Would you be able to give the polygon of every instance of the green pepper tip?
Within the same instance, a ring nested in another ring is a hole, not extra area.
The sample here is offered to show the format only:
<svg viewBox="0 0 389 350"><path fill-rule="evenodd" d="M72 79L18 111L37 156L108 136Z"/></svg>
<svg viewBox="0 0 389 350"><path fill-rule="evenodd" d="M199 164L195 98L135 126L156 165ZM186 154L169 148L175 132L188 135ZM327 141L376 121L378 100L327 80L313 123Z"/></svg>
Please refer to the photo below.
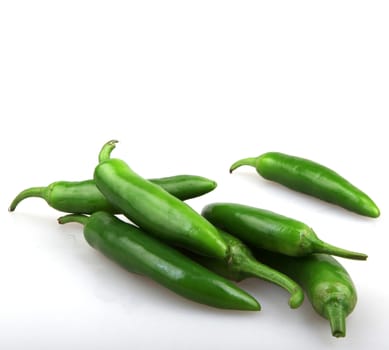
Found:
<svg viewBox="0 0 389 350"><path fill-rule="evenodd" d="M241 159L232 164L229 170L230 173L234 172L233 171L241 166L246 165L256 167L257 158L255 157L249 157L251 158L247 158Z"/></svg>
<svg viewBox="0 0 389 350"><path fill-rule="evenodd" d="M325 317L329 320L330 324L331 330L332 335L337 338L341 337L345 337L346 333L346 314L345 310L341 304L335 300L330 300L324 307L324 313Z"/></svg>
<svg viewBox="0 0 389 350"><path fill-rule="evenodd" d="M337 256L349 259L358 260L367 260L368 256L367 254L348 250L334 246L320 240L316 240L311 242L314 249L314 252L328 254Z"/></svg>
<svg viewBox="0 0 389 350"><path fill-rule="evenodd" d="M39 197L45 199L47 202L46 193L46 187L32 187L24 190L17 195L13 200L10 205L8 209L8 211L13 212L16 208L20 202L27 198L32 197Z"/></svg>
<svg viewBox="0 0 389 350"><path fill-rule="evenodd" d="M380 209L376 206L372 209L371 213L371 217L376 218L378 218L380 215Z"/></svg>
<svg viewBox="0 0 389 350"><path fill-rule="evenodd" d="M104 144L98 156L98 159L99 163L100 163L109 159L110 159L110 155L112 151L116 146L116 143L120 142L116 140L110 140Z"/></svg>
<svg viewBox="0 0 389 350"><path fill-rule="evenodd" d="M297 288L294 292L291 293L291 296L288 303L291 308L294 309L300 307L304 300L304 293L302 289L301 288Z"/></svg>
<svg viewBox="0 0 389 350"><path fill-rule="evenodd" d="M89 217L85 215L81 214L70 214L59 217L57 220L59 224L64 224L72 222L75 222L85 225Z"/></svg>

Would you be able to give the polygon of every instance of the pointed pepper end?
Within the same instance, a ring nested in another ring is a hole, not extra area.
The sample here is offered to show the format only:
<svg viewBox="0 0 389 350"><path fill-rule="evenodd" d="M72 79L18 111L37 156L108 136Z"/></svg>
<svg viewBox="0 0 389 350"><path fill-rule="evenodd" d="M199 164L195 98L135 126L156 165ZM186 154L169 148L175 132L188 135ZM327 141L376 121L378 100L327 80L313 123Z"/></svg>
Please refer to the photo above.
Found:
<svg viewBox="0 0 389 350"><path fill-rule="evenodd" d="M301 306L304 300L304 293L302 289L300 288L294 292L291 296L288 303L289 303L289 306L293 309L295 309Z"/></svg>

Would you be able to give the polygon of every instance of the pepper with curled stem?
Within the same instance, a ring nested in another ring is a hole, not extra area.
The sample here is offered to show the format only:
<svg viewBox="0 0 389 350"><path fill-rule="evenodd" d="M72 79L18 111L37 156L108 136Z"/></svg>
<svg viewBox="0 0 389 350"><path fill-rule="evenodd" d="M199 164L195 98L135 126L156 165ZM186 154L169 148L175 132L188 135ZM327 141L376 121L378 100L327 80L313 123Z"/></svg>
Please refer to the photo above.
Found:
<svg viewBox="0 0 389 350"><path fill-rule="evenodd" d="M204 255L224 259L227 255L227 246L215 227L186 203L173 196L159 186L144 178L131 169L124 160L111 158L111 154L118 141L112 140L103 145L99 155L99 162L94 171L94 180L97 187L111 205L115 206L124 215L135 224L150 234L161 240Z"/></svg>
<svg viewBox="0 0 389 350"><path fill-rule="evenodd" d="M276 182L296 191L307 194L325 201L339 206L359 214L374 218L379 217L380 211L378 207L369 196L336 172L320 164L310 160L277 152L269 152L256 157L240 159L230 166L230 173L239 167L245 165L254 167L258 173L266 179Z"/></svg>
<svg viewBox="0 0 389 350"><path fill-rule="evenodd" d="M86 180L82 181L58 181L43 187L33 187L25 189L16 196L9 207L9 211L14 211L20 202L27 198L36 197L44 199L51 207L57 210L69 213L78 213L91 214L97 211L107 211L113 213L120 213L119 209L110 204L96 186L94 180ZM184 200L200 196L211 191L216 188L216 182L201 176L191 175L177 175L175 176L152 179L148 180L161 187L168 192L179 199Z"/></svg>
<svg viewBox="0 0 389 350"><path fill-rule="evenodd" d="M355 252L331 245L319 239L315 232L306 224L294 219L266 210L236 203L212 203L203 208L202 213L208 220L216 226L239 238L251 248L259 248L280 253L291 256L305 256L315 253L325 253L351 259L362 260L367 260L367 255L363 253Z"/></svg>
<svg viewBox="0 0 389 350"><path fill-rule="evenodd" d="M255 255L267 264L281 271L297 281L307 293L308 298L316 312L323 317L329 320L332 334L335 337L344 337L346 334L346 318L355 308L357 301L357 293L353 282L350 276L346 270L334 257L324 254L313 254L309 256L301 258L295 258L262 250L254 250Z"/></svg>
<svg viewBox="0 0 389 350"><path fill-rule="evenodd" d="M237 238L219 229L221 235L229 247L228 259L224 260L217 259L191 254L190 257L206 267L222 276L238 282L248 278L257 278L265 280L275 284L285 289L290 293L289 304L291 308L296 308L300 306L304 299L304 294L302 289L296 282L286 275L281 272L261 263L259 258L259 262L254 256L250 249L241 241Z"/></svg>

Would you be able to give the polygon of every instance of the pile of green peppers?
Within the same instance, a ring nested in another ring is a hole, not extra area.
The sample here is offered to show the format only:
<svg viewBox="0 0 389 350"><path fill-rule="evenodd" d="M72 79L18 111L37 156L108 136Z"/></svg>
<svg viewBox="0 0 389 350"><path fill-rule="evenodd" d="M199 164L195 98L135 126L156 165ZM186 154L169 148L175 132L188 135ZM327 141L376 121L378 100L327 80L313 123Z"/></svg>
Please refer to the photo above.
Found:
<svg viewBox="0 0 389 350"><path fill-rule="evenodd" d="M350 276L344 268L333 256L366 261L367 255L337 247L321 240L309 226L301 222L273 212L236 203L212 203L203 208L201 215L183 201L208 193L216 188L216 182L201 176L181 175L157 179L146 179L134 172L123 160L110 158L117 141L113 140L105 143L99 154L99 162L94 170L93 179L78 182L58 181L44 187L33 187L20 192L11 203L9 210L13 212L20 202L29 197L41 197L52 207L68 214L57 219L60 224L75 222L83 225L84 238L91 246L129 271L149 277L179 295L195 302L218 308L237 310L257 311L262 308L256 299L232 282L254 277L274 283L288 291L290 308L298 308L303 302L305 292L314 309L330 323L332 335L336 337L344 337L346 332L346 318L353 310L357 301L357 293ZM374 202L364 193L332 170L312 161L279 153L270 152L255 158L246 158L233 163L230 172L243 165L254 166L260 175L290 188L340 206L359 214L376 218L380 213ZM131 223L119 219L116 214L123 214Z"/></svg>

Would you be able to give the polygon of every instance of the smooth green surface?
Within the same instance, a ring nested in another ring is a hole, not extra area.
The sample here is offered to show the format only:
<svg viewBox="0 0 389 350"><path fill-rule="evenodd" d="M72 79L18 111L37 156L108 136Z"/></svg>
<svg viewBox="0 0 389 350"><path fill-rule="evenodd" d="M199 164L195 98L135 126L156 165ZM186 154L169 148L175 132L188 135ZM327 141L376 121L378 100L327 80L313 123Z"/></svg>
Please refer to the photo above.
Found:
<svg viewBox="0 0 389 350"><path fill-rule="evenodd" d="M60 223L76 222L84 224L84 234L87 241L90 245L101 252L106 256L131 272L147 276L176 293L188 299L217 308L256 311L260 309L258 302L247 293L228 281L191 260L176 250L157 240L130 224L125 223L111 214L104 212L98 212L88 217L81 215L68 215L59 219Z"/></svg>
<svg viewBox="0 0 389 350"><path fill-rule="evenodd" d="M286 275L261 263L256 260L251 251L244 243L235 237L221 230L219 230L223 238L228 245L229 249L229 258L225 260L216 259L192 254L191 257L207 268L225 277L236 281L240 281L249 278L259 278L275 284L285 289L290 293L289 304L291 308L296 308L300 306L305 298L301 287Z"/></svg>
<svg viewBox="0 0 389 350"><path fill-rule="evenodd" d="M344 178L334 171L318 163L305 159L280 153L272 152L264 154L257 159L257 170L263 177L280 183L290 188L316 197L331 203L336 204L359 214L374 217L379 217L380 213L378 208L372 200L364 193Z"/></svg>
<svg viewBox="0 0 389 350"><path fill-rule="evenodd" d="M172 244L177 245L201 254L222 259L227 257L227 245L224 241L215 227L188 205L167 192L159 186L143 178L130 169L124 161L117 159L110 159L106 149L112 150L116 145L108 142L101 151L106 157L100 157L101 163L95 168L94 179L96 185L110 203L119 209L126 217L149 233Z"/></svg>
<svg viewBox="0 0 389 350"><path fill-rule="evenodd" d="M91 214L99 210L106 211L113 213L119 213L120 211L111 205L97 188L93 180L88 180L77 182L61 181L55 182L46 187L35 187L29 188L19 193L12 202L8 211L14 211L19 203L26 198L35 197L43 198L51 207L60 211L71 213L80 213ZM216 188L216 182L201 176L191 175L179 175L175 176L167 177L156 179L150 179L150 181L160 186L177 198L184 200L200 196L211 191Z"/></svg>
<svg viewBox="0 0 389 350"><path fill-rule="evenodd" d="M352 259L365 260L368 256L362 253L354 252L333 246L320 240L312 229L303 223L299 221L262 209L234 203L212 203L203 208L202 215L216 226L234 235L250 246L269 250L291 256L305 256L312 253L326 253Z"/></svg>
<svg viewBox="0 0 389 350"><path fill-rule="evenodd" d="M201 176L193 175L177 175L175 176L153 179L148 180L162 187L166 191L175 197L181 200L185 200L201 196L214 190L217 186L216 181Z"/></svg>
<svg viewBox="0 0 389 350"><path fill-rule="evenodd" d="M332 334L336 337L344 337L346 333L346 318L353 310L357 302L357 293L353 282L350 276L343 266L334 257L323 254L314 254L310 256L302 258L293 258L261 250L256 252L257 259L283 272L298 282L304 288L311 303L316 312L330 321Z"/></svg>
<svg viewBox="0 0 389 350"><path fill-rule="evenodd" d="M332 203L359 214L375 218L380 215L380 210L370 197L334 171L322 165L310 160L276 152L269 152L255 158L248 158L242 159L234 163L230 168L230 172L243 165L247 165L255 167L258 173L266 179L279 183L289 188L318 198L325 201Z"/></svg>

